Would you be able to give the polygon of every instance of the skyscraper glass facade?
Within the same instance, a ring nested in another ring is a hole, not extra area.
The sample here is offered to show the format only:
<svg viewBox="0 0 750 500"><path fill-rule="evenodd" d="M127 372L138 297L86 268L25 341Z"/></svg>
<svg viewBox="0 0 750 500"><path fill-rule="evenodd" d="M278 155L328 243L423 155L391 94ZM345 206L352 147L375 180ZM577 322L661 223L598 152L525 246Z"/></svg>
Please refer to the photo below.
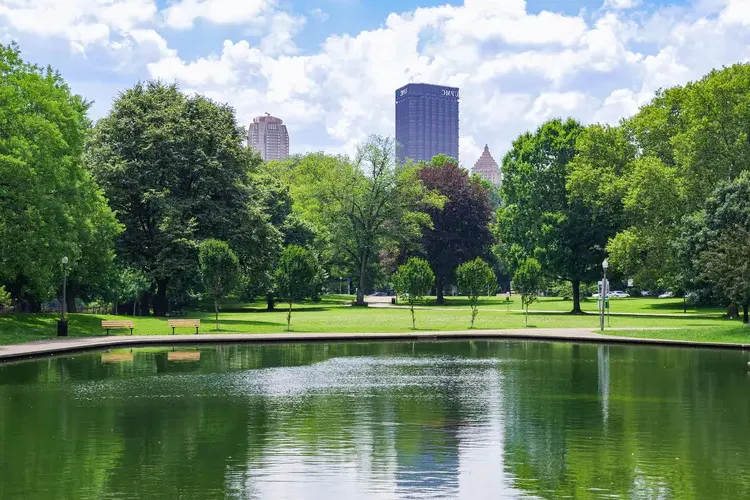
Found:
<svg viewBox="0 0 750 500"><path fill-rule="evenodd" d="M395 107L396 139L399 148L398 155L401 162L408 158L415 161L428 161L438 154L444 154L458 160L459 138L459 88L417 83L413 83L397 89L395 95L396 103Z"/></svg>

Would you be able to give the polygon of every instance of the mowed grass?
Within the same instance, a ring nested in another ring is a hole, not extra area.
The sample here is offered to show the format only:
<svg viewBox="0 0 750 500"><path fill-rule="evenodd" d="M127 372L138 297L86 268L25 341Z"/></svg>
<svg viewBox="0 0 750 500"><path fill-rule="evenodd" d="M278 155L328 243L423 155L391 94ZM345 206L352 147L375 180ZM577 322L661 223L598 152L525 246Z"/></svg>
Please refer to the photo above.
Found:
<svg viewBox="0 0 750 500"><path fill-rule="evenodd" d="M738 325L736 321L732 321L730 326L726 324L722 326L661 330L649 330L635 331L631 330L621 331L607 331L607 335L614 335L635 338L644 338L674 340L683 340L697 342L706 342L750 344L750 327L742 325Z"/></svg>
<svg viewBox="0 0 750 500"><path fill-rule="evenodd" d="M346 305L352 298L345 296L329 296L319 303L295 304L292 319L292 332L334 332L349 333L404 332L411 331L411 317L407 308L353 307ZM662 331L657 334L676 339L687 332L730 328L738 324L721 318L719 315L707 316L690 313L676 317L627 315L610 317L608 330L635 329L634 335L657 336L655 328L671 328L675 335ZM283 304L279 303L277 312L266 312L264 303L240 304L229 302L219 317L219 333L265 333L284 332L286 328L286 312ZM11 314L0 316L0 344L19 343L55 337L58 314ZM417 329L424 331L451 331L468 329L471 312L465 299L450 298L445 306L430 306L428 300L416 310ZM103 319L133 320L135 324L134 335L172 334L165 318L78 314L70 314L69 319L69 336L103 336L105 332L100 326ZM596 314L572 315L565 313L570 307L570 301L544 299L538 306L545 310L560 312L532 312L529 316L529 328L599 328L599 319ZM509 329L524 328L524 315L516 302L506 306L502 297L483 300L475 325L476 329ZM213 315L206 305L187 313L186 317L202 319L201 333L217 332ZM629 313L651 313L650 299L621 299L630 309ZM182 335L194 334L190 328L176 331ZM116 331L111 334L127 334L127 331Z"/></svg>
<svg viewBox="0 0 750 500"><path fill-rule="evenodd" d="M662 314L683 314L683 298L660 299L648 297L644 298L610 299L610 313ZM553 297L540 297L530 306L529 311L549 311L570 312L573 305L572 301ZM482 297L479 303L486 307L502 307L520 311L522 306L520 297L514 295L511 299L509 304L505 302L505 297ZM687 303L686 314L715 315L721 315L725 313L725 309L718 307L694 306ZM597 299L588 298L581 301L581 307L584 312L597 313L598 309ZM464 297L446 297L444 307L468 305L468 299ZM434 305L434 298L428 298L424 305Z"/></svg>

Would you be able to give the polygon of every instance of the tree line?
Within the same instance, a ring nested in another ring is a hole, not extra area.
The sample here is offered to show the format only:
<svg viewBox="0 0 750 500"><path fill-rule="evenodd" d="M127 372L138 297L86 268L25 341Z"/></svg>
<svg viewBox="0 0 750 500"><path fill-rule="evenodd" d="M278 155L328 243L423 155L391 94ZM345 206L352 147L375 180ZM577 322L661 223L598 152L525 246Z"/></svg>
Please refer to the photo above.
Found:
<svg viewBox="0 0 750 500"><path fill-rule="evenodd" d="M43 303L60 294L63 255L68 257L68 307L73 310L76 299L117 304L118 313L166 316L201 295L210 299L218 315L221 300L231 293L246 301L263 296L272 310L278 300L288 304L306 298L318 299L329 279L351 278L361 305L367 292L387 288L397 267L413 256L427 257L439 280L452 281L454 269L461 261L483 256L492 262L490 225L494 215L489 184L471 176L452 159L440 156L428 164L398 164L394 140L374 135L361 145L353 158L317 153L294 156L280 162L265 162L245 144L245 132L231 107L199 95L186 95L176 85L155 81L141 82L117 95L108 114L93 124L86 118L90 103L72 92L58 72L23 62L17 45L1 46L0 69L6 77L0 85L0 236L0 297L20 311L38 311Z"/></svg>
<svg viewBox="0 0 750 500"><path fill-rule="evenodd" d="M91 103L71 92L59 73L24 62L16 45L0 46L0 183L0 300L23 311L36 311L59 292L62 275L61 256L69 257L69 308L76 298L115 304L119 313L168 315L202 296L209 297L217 313L224 296L234 294L244 301L264 296L269 309L306 298L317 299L331 280L351 279L358 305L371 290L397 290L412 306L419 297L435 292L439 303L449 285L472 297L472 326L476 313L476 297L508 288L511 277L529 302L538 291L568 287L574 313L581 312L580 297L600 276L602 260L609 257L616 280L630 280L638 289L691 291L701 300L743 307L746 322L750 290L747 251L750 238L750 134L750 66L742 64L714 71L699 81L661 91L635 115L615 125L583 125L572 119L554 119L518 137L502 160L503 182L500 190L462 169L454 159L440 155L428 162L399 164L394 140L374 135L358 147L354 157L317 152L266 163L245 144L245 132L231 107L160 81L141 82L117 95L108 114L93 124L86 116Z"/></svg>
<svg viewBox="0 0 750 500"><path fill-rule="evenodd" d="M572 119L547 121L533 133L521 134L503 160L504 181L501 192L503 203L495 229L498 252L510 268L517 269L529 258L538 262L545 277L571 282L575 313L580 311L580 284L601 278L602 262L608 257L617 280L632 280L637 290L670 290L693 293L696 300L742 307L746 323L750 298L750 274L747 262L750 214L750 65L739 64L712 72L697 82L661 91L635 115L614 126L597 124L584 126Z"/></svg>

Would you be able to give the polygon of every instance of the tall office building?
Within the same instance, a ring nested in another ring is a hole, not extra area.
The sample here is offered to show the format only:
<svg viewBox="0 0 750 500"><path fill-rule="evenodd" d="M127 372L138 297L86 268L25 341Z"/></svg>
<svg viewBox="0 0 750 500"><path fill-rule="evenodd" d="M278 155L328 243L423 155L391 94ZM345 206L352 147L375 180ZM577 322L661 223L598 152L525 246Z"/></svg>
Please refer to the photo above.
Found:
<svg viewBox="0 0 750 500"><path fill-rule="evenodd" d="M262 158L266 161L279 160L289 156L289 137L286 125L283 125L283 121L266 113L266 116L254 118L248 129L248 135L247 137L248 145L261 154Z"/></svg>
<svg viewBox="0 0 750 500"><path fill-rule="evenodd" d="M475 164L472 170L472 173L477 174L491 183L496 186L500 186L502 180L500 169L497 163L492 156L487 145L486 145L482 154Z"/></svg>
<svg viewBox="0 0 750 500"><path fill-rule="evenodd" d="M395 94L396 102L395 108L396 140L399 146L399 160L403 162L407 158L416 161L428 161L438 154L444 154L458 160L459 142L459 88L428 84L413 83L397 89Z"/></svg>

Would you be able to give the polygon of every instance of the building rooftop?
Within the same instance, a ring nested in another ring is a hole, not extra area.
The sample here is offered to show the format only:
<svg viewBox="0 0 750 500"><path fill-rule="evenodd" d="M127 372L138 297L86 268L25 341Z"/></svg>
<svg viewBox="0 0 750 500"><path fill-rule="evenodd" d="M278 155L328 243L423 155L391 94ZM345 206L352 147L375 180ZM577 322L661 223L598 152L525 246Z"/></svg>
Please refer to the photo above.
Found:
<svg viewBox="0 0 750 500"><path fill-rule="evenodd" d="M490 153L488 145L485 145L484 150L480 157L475 164L472 170L472 173L476 173L494 184L499 185L501 181L500 169L497 163Z"/></svg>

